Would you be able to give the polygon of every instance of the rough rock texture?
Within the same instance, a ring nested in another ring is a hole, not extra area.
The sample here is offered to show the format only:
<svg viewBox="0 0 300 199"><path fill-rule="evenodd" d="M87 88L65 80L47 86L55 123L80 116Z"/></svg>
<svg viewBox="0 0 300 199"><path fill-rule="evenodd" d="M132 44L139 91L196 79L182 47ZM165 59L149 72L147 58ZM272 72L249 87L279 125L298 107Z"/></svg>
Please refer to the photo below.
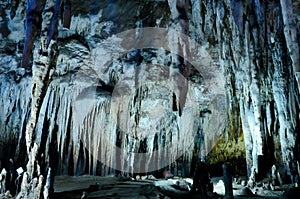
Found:
<svg viewBox="0 0 300 199"><path fill-rule="evenodd" d="M299 161L299 67L299 21L300 10L298 1L219 0L164 1L154 0L132 1L111 0L97 1L70 0L44 1L17 1L5 0L0 2L0 92L2 96L0 103L0 149L1 167L9 168L9 159L14 160L14 168L25 167L29 179L45 184L48 176L47 186L51 189L51 175L67 174L76 175L84 173L102 175L120 173L125 175L136 172L141 173L169 167L175 175L191 175L195 160L209 153L207 161L212 165L221 161L230 161L236 167L246 160L248 177L253 169L263 177L273 164L283 165L290 176L293 172L289 166ZM158 28L166 28L171 31L176 30L175 35ZM144 27L157 27L156 33ZM183 36L178 33L186 34L189 38Z"/></svg>

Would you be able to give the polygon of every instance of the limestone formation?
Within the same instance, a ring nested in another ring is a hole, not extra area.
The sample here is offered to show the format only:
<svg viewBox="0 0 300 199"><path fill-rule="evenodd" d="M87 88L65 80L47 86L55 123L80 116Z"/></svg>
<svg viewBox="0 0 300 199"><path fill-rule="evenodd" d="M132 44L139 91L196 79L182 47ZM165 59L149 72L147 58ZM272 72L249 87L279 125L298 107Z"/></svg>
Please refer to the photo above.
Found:
<svg viewBox="0 0 300 199"><path fill-rule="evenodd" d="M175 176L192 176L198 159L204 159L215 173L221 175L217 167L228 161L237 175L247 175L253 183L262 179L271 171L271 187L276 185L276 180L281 184L299 181L300 137L299 133L300 125L300 60L299 56L300 10L298 0L280 0L274 1L242 0L148 0L134 1L112 0L93 1L89 0L1 0L0 5L0 96L0 149L1 171L4 167L13 176L12 183L18 178L23 183L9 192L24 198L36 197L52 198L54 175L79 175L83 174L98 175L144 176L169 170ZM15 170L21 166L24 170L22 178ZM9 190L1 184L1 195ZM9 169L10 159L14 161L14 169ZM250 176L256 171L255 180Z"/></svg>

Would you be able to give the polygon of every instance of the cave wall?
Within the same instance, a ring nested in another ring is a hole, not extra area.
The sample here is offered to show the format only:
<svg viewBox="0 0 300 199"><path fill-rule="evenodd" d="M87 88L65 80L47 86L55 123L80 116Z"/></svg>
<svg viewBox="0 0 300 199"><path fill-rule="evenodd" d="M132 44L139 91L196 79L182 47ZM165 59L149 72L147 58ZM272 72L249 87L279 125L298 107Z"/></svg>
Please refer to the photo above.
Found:
<svg viewBox="0 0 300 199"><path fill-rule="evenodd" d="M248 176L251 171L251 167L255 168L257 172L262 174L266 172L270 165L279 162L286 165L290 162L297 160L299 155L296 142L299 125L299 115L298 70L294 67L299 65L291 60L294 55L294 49L297 53L297 47L289 51L288 39L285 33L287 27L284 20L285 7L282 4L286 2L262 2L256 1L244 3L231 1L231 5L232 9L240 10L243 7L243 14L236 11L233 15L233 20L237 26L236 33L229 32L232 38L227 41L226 51L223 51L224 59L228 63L224 65L228 74L229 90L228 97L230 106L229 111L234 112L233 117L228 113L233 124L242 124L246 147L246 156L248 168ZM297 27L297 13L300 10L295 6L294 12L289 20L295 21L294 32ZM292 45L299 46L298 41L293 40ZM291 1L289 3L289 9L294 6ZM238 128L230 128L236 132ZM226 27L223 33L226 34Z"/></svg>
<svg viewBox="0 0 300 199"><path fill-rule="evenodd" d="M1 75L0 92L2 96L0 102L1 118L0 122L1 148L12 148L1 154L2 166L6 167L11 157L16 165L24 167L27 161L26 152L32 143L24 142L31 139L38 149L36 157L44 171L48 167L54 168L57 174L79 174L86 173L104 175L115 173L116 168L125 173L132 173L134 169L143 172L152 168L163 168L176 159L179 160L169 168L176 174L178 170L185 175L190 175L192 163L204 152L210 165L223 161L242 161L246 159L248 176L254 167L258 173L265 173L274 163L287 165L299 159L298 143L299 135L299 4L295 1L243 1L191 0L187 12L187 21L181 21L182 14L175 1L70 1L70 24L64 24L64 16L61 11L49 9L35 19L37 24L34 37L28 33L30 22L25 27L23 22L26 18L26 5L24 1L7 1L1 1L1 50L0 71ZM190 52L197 52L188 77L184 76L178 68L179 63L176 36L164 35L165 49L153 48L143 50L134 49L126 53L124 43L128 42L121 33L128 30L132 30L147 43L155 43L155 39L147 41L143 35L142 27L156 27L174 29L191 37ZM42 51L55 52L55 56L39 54L38 50L42 44L44 36L50 41L55 41L55 47L49 51L47 47ZM179 74L185 87L186 95L184 107L180 106L180 87L173 79L173 74ZM46 34L52 23L47 13L58 13L57 30L51 38ZM121 155L131 153L146 153L143 157ZM47 6L51 5L55 1L46 1ZM41 60L48 66L38 65ZM28 123L36 125L30 130ZM28 58L28 64L24 64L24 58ZM37 90L32 85L40 85ZM33 54L27 53L26 48ZM30 47L30 40L34 46Z"/></svg>

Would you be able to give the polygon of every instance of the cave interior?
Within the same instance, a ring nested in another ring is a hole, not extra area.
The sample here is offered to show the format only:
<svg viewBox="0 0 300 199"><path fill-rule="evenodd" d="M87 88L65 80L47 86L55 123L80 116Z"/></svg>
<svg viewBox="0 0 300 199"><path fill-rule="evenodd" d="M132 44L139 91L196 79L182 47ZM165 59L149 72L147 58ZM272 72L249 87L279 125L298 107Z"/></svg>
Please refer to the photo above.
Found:
<svg viewBox="0 0 300 199"><path fill-rule="evenodd" d="M300 193L298 186L300 173L300 51L300 1L293 0L101 0L1 0L0 6L0 110L0 198L175 198L194 197L189 191L198 175L209 175L215 191L209 194L210 198L230 197L239 195L258 196L273 198L291 198ZM208 167L199 170L202 163Z"/></svg>

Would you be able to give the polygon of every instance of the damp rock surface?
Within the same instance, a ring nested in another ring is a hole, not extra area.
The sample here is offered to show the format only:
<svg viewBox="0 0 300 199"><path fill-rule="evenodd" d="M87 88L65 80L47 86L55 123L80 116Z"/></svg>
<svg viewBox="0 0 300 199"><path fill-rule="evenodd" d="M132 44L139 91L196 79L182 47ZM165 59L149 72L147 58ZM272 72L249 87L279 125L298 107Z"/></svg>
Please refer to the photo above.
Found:
<svg viewBox="0 0 300 199"><path fill-rule="evenodd" d="M20 1L2 0L0 6L0 168L6 168L15 180L19 176L13 171L21 166L29 177L39 182L42 187L46 182L41 179L49 174L48 184L51 188L53 175L81 175L86 174L104 176L117 174L128 176L138 173L156 172L161 173L166 169L179 176L192 176L198 159L206 160L210 166L212 175L220 175L220 164L228 161L233 167L233 176L256 176L257 182L270 174L274 164L274 186L296 182L299 177L300 152L299 148L300 106L299 90L300 80L299 52L300 12L298 0L265 1L249 0L245 1L233 0L218 1L214 0L169 1L151 0L136 1L108 0L101 1L65 0L59 5L52 0L42 1ZM5 188L15 189L12 182Z"/></svg>

